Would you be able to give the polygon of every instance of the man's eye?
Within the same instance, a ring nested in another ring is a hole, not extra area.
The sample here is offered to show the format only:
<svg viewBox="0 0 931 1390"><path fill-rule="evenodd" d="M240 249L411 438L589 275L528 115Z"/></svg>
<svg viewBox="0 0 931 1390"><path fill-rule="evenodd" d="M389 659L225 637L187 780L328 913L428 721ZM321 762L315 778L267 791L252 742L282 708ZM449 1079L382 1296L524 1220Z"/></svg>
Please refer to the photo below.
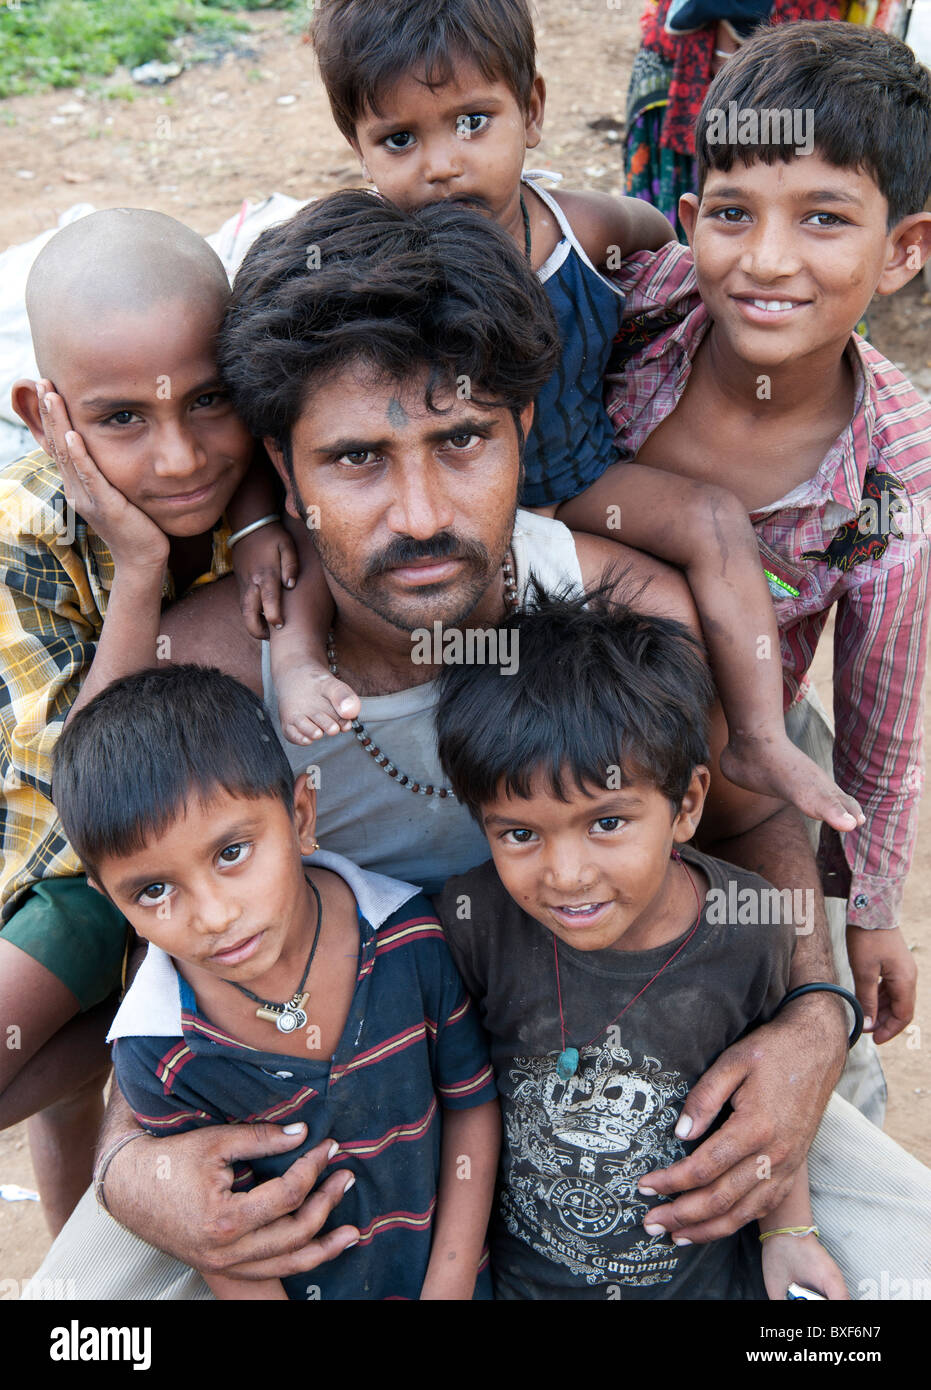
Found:
<svg viewBox="0 0 931 1390"><path fill-rule="evenodd" d="M504 840L517 844L526 844L531 842L534 837L534 831L525 828L511 829L503 836Z"/></svg>
<svg viewBox="0 0 931 1390"><path fill-rule="evenodd" d="M395 150L401 150L409 148L414 142L414 138L411 132L401 131L390 135L385 138L383 143L388 149Z"/></svg>
<svg viewBox="0 0 931 1390"><path fill-rule="evenodd" d="M603 833L610 833L615 831L625 823L621 817L613 816L599 818L595 823L593 828L596 828Z"/></svg>
<svg viewBox="0 0 931 1390"><path fill-rule="evenodd" d="M145 887L137 896L137 901L140 906L148 906L157 905L165 900L170 894L170 885L163 883L153 883Z"/></svg>
<svg viewBox="0 0 931 1390"><path fill-rule="evenodd" d="M462 433L450 436L448 441L456 450L463 450L472 447L478 443L481 438L478 434L463 432Z"/></svg>
<svg viewBox="0 0 931 1390"><path fill-rule="evenodd" d="M490 121L490 117L482 113L470 113L462 115L457 118L457 134L463 138L468 138L484 129Z"/></svg>
<svg viewBox="0 0 931 1390"><path fill-rule="evenodd" d="M378 457L373 450L354 450L346 453L340 456L339 462L343 463L347 463L352 466L360 466L374 461Z"/></svg>
<svg viewBox="0 0 931 1390"><path fill-rule="evenodd" d="M238 842L228 846L221 850L218 857L221 863L228 865L240 863L248 856L251 846L248 842Z"/></svg>

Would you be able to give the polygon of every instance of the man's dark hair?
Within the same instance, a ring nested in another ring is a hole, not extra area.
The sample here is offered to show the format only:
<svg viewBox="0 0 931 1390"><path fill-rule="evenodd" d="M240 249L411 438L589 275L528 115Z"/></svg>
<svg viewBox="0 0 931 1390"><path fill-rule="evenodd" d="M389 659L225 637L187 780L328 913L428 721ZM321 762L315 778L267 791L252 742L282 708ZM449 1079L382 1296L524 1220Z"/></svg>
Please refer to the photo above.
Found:
<svg viewBox="0 0 931 1390"><path fill-rule="evenodd" d="M356 122L368 110L380 116L378 101L383 92L408 75L420 78L432 89L452 80L457 62L470 61L488 81L504 80L524 110L528 108L536 69L535 36L527 0L317 0L312 28L313 43L336 124L347 138L354 139Z"/></svg>
<svg viewBox="0 0 931 1390"><path fill-rule="evenodd" d="M797 156L790 122L765 144L735 144L707 139L714 111L747 110L780 112L811 111L814 149L824 160L841 168L861 170L873 179L887 201L889 230L904 217L921 211L931 190L931 74L904 42L878 29L835 21L779 25L758 31L719 72L708 89L695 127L700 192L710 169L728 172L737 158L747 165L755 160L788 162Z"/></svg>
<svg viewBox="0 0 931 1390"><path fill-rule="evenodd" d="M52 796L69 841L88 872L97 877L97 865L103 856L119 857L138 851L153 837L162 834L194 797L205 806L220 789L247 799L277 797L290 811L293 807L293 772L261 700L235 679L215 669L191 664L145 670L114 682L74 715L60 736L53 759Z"/></svg>
<svg viewBox="0 0 931 1390"><path fill-rule="evenodd" d="M388 380L407 383L418 370L427 370L426 405L433 410L436 391L465 389L477 406L506 406L514 415L531 403L557 366L560 337L546 292L509 235L472 209L435 204L407 213L373 193L344 189L301 210L288 223L266 230L250 249L236 277L232 297L218 340L218 364L239 414L255 437L274 437L289 459L290 436L310 390L355 361Z"/></svg>
<svg viewBox="0 0 931 1390"><path fill-rule="evenodd" d="M638 612L612 597L618 577L608 575L600 586L578 597L568 588L550 595L534 580L523 608L503 625L517 633L516 670L508 675L492 664L445 666L439 678L440 695L436 717L439 756L453 792L481 824L481 808L503 793L526 798L534 775L544 773L555 796L566 801L571 784L585 791L639 778L655 785L678 811L696 765L708 763L707 724L715 689L699 642L678 622Z"/></svg>

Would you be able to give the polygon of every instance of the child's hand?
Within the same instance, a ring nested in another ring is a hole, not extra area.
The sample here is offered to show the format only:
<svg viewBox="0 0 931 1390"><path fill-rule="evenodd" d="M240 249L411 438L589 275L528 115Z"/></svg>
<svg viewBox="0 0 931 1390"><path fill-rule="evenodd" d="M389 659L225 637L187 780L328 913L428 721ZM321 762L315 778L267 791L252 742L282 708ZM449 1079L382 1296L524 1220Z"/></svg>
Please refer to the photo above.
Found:
<svg viewBox="0 0 931 1390"><path fill-rule="evenodd" d="M866 1031L871 1031L875 1042L881 1045L897 1035L912 1019L916 1002L917 968L899 929L867 929L848 924L846 936L848 957L854 978L856 996L864 1011Z"/></svg>
<svg viewBox="0 0 931 1390"><path fill-rule="evenodd" d="M233 566L240 592L241 611L248 633L259 640L267 640L270 628L281 628L284 623L282 608L281 588L294 588L299 572L297 551L287 529L281 523L270 523L237 542L232 551Z"/></svg>
<svg viewBox="0 0 931 1390"><path fill-rule="evenodd" d="M81 436L73 430L64 400L48 380L40 380L36 386L40 414L49 452L61 475L66 498L80 516L107 545L117 568L132 568L137 571L150 570L160 574L168 563L170 539L149 516L131 502L105 478L88 452Z"/></svg>
<svg viewBox="0 0 931 1390"><path fill-rule="evenodd" d="M858 802L841 790L827 773L793 744L781 725L762 733L739 735L732 733L720 759L721 770L730 781L755 792L785 800L814 820L822 820L837 830L848 832L863 824L865 819Z"/></svg>
<svg viewBox="0 0 931 1390"><path fill-rule="evenodd" d="M283 733L290 742L305 745L322 737L349 731L361 708L359 697L352 689L309 655L286 663L276 661L274 641L272 647L272 671L278 698L279 717Z"/></svg>
<svg viewBox="0 0 931 1390"><path fill-rule="evenodd" d="M815 1236L811 1235L803 1237L788 1235L770 1236L762 1244L762 1269L766 1290L770 1300L786 1300L789 1285L793 1282L819 1293L829 1300L849 1301L849 1295L840 1269Z"/></svg>

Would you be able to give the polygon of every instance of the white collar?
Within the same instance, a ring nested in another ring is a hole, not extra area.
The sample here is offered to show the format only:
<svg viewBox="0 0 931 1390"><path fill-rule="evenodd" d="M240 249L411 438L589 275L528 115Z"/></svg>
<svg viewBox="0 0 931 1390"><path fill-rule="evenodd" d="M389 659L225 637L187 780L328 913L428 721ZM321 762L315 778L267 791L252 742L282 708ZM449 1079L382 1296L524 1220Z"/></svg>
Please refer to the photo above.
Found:
<svg viewBox="0 0 931 1390"><path fill-rule="evenodd" d="M171 957L151 942L144 960L122 1002L112 1023L107 1042L126 1036L182 1037L179 977ZM362 869L344 857L321 849L313 857L313 862L343 878L353 892L362 915L376 930L409 899L422 890L413 885Z"/></svg>

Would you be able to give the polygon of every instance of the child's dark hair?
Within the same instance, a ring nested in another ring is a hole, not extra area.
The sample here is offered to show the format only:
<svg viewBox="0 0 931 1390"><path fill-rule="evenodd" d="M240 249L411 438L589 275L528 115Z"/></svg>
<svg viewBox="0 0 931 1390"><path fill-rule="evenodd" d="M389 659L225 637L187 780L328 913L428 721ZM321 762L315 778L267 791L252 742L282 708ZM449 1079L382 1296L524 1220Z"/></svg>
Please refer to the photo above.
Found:
<svg viewBox="0 0 931 1390"><path fill-rule="evenodd" d="M312 28L313 43L336 124L347 138L353 139L357 121L367 109L379 116L378 98L400 79L412 74L433 89L452 80L457 61L471 62L488 81L504 80L524 110L528 108L536 70L535 36L527 0L317 0Z"/></svg>
<svg viewBox="0 0 931 1390"><path fill-rule="evenodd" d="M287 453L291 434L311 388L355 361L392 381L408 382L419 369L427 370L426 403L433 410L436 390L461 391L463 380L474 404L508 407L515 415L533 401L554 370L560 353L559 334L546 292L511 238L494 223L469 209L436 204L405 212L373 193L344 189L301 210L288 223L266 230L250 249L236 277L231 301L218 340L218 363L237 411L255 437L272 436Z"/></svg>
<svg viewBox="0 0 931 1390"><path fill-rule="evenodd" d="M641 613L612 597L619 577L606 575L601 586L578 597L570 587L550 595L533 579L524 607L503 625L514 630L517 648L514 674L505 674L495 665L446 666L439 677L440 697L436 716L439 758L455 795L481 824L481 809L502 793L528 797L533 776L545 772L554 795L565 801L570 783L585 791L619 785L620 780L643 779L656 786L678 811L695 767L708 762L707 721L715 690L700 644L680 622Z"/></svg>
<svg viewBox="0 0 931 1390"><path fill-rule="evenodd" d="M728 172L737 158L747 165L757 159L788 162L796 156L791 113L811 111L814 150L828 162L842 168L862 170L874 180L887 201L889 230L904 217L921 211L931 190L931 74L904 42L880 30L836 21L811 21L760 29L721 69L707 91L695 128L700 192L710 169ZM769 110L770 138L764 143L735 144L707 137L722 120L714 112ZM789 114L787 123L771 117Z"/></svg>
<svg viewBox="0 0 931 1390"><path fill-rule="evenodd" d="M204 806L220 789L247 799L275 797L292 810L294 774L261 700L235 679L215 669L191 664L145 670L114 682L74 715L60 736L53 759L52 796L69 841L88 872L95 876L101 857L120 857L140 850L152 836L159 836L195 797Z"/></svg>

